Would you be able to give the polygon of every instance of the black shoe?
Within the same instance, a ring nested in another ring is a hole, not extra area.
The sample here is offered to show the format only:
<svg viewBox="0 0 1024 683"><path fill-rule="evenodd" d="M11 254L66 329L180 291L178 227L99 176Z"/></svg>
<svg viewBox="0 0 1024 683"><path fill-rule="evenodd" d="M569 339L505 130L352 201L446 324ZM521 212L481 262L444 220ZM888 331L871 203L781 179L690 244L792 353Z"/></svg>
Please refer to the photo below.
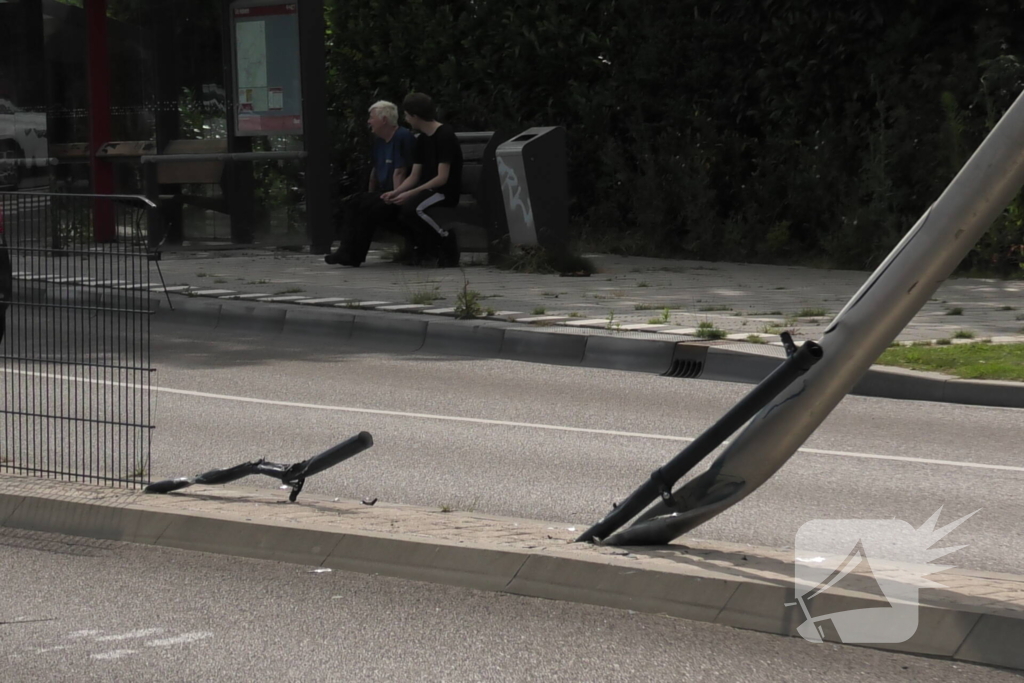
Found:
<svg viewBox="0 0 1024 683"><path fill-rule="evenodd" d="M351 256L346 252L340 249L333 253L325 255L324 260L327 264L334 265L339 265L357 267L363 262Z"/></svg>
<svg viewBox="0 0 1024 683"><path fill-rule="evenodd" d="M460 265L460 253L454 232L449 232L447 236L443 238L441 248L441 253L438 259L438 268L457 267Z"/></svg>

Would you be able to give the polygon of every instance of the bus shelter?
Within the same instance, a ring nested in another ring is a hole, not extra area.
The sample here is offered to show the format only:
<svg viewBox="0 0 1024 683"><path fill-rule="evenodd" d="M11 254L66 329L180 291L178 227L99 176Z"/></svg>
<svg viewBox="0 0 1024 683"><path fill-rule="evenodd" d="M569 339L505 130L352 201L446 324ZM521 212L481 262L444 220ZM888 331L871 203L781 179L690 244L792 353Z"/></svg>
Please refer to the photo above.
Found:
<svg viewBox="0 0 1024 683"><path fill-rule="evenodd" d="M0 0L0 190L73 192L95 194L147 194L159 207L151 226L167 244L191 241L309 245L314 252L327 252L332 238L330 166L325 87L324 0ZM114 234L110 202L96 201L93 218L97 240Z"/></svg>

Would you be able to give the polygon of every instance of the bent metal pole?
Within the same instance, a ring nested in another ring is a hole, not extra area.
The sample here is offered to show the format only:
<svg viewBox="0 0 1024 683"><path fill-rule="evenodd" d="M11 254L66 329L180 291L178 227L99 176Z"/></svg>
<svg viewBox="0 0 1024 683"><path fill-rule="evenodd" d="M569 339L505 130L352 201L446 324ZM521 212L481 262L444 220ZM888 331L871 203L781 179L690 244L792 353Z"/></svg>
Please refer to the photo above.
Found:
<svg viewBox="0 0 1024 683"><path fill-rule="evenodd" d="M819 342L824 353L821 361L765 407L717 459L709 470L674 493L670 503L658 502L631 527L604 540L608 545L654 545L667 543L703 523L745 498L778 471L838 404L939 287L1024 185L1024 95L1020 96L930 209L924 214L833 321Z"/></svg>

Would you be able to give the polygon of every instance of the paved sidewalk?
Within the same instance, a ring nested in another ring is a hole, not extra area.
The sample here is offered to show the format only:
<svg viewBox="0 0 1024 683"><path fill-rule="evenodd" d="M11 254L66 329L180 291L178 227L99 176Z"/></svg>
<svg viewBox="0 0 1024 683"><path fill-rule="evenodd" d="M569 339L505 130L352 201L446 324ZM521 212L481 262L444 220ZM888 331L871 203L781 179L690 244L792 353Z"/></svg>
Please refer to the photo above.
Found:
<svg viewBox="0 0 1024 683"><path fill-rule="evenodd" d="M588 254L600 272L588 278L513 273L482 265L464 265L462 269L424 269L392 264L389 252L374 250L360 269L326 265L321 256L255 249L215 251L180 251L166 254L160 265L167 285L178 291L217 297L271 298L283 303L309 303L412 312L450 313L467 280L469 289L480 293L482 307L492 309L496 318L536 325L562 325L660 333L667 337L692 338L699 323L706 322L729 333L737 342L755 334L767 341L776 341L779 330L794 330L796 339L818 339L829 322L867 279L869 272L823 270L799 267L700 262ZM947 281L898 338L903 341L949 339L959 330L971 331L977 339L1024 342L1024 280L955 279ZM667 319L652 324L651 318L661 318L668 307Z"/></svg>
<svg viewBox="0 0 1024 683"><path fill-rule="evenodd" d="M792 636L805 617L793 603L794 558L792 552L685 538L677 545L646 548L604 548L571 542L583 526L380 503L373 506L303 494L296 505L287 503L287 492L270 489L195 487L168 496L0 474L0 526L181 548L452 584L493 591L624 608ZM930 576L945 587L921 589L918 633L905 643L880 646L888 649L1024 670L1024 655L1018 646L1024 637L1024 577L963 570L949 570ZM873 575L860 568L815 604L826 613L890 605L873 588L876 576L911 584L919 573L912 565L872 560Z"/></svg>

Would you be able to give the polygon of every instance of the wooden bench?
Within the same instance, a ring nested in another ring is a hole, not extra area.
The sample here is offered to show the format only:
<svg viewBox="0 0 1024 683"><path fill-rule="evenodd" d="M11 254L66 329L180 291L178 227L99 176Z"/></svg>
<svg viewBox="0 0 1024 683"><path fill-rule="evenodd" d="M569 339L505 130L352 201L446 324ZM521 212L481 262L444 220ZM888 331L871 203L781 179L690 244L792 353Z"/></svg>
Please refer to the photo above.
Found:
<svg viewBox="0 0 1024 683"><path fill-rule="evenodd" d="M181 226L175 225L178 219L172 218L180 215L180 209L187 204L224 214L229 213L223 185L226 161L220 160L201 160L147 165L145 171L145 195L159 205L161 214L170 224L166 226L169 232L180 233ZM171 140L159 156L227 154L227 139L207 139L203 140ZM183 186L192 184L217 185L222 189L220 198L182 193L168 194L160 192L160 188L171 186Z"/></svg>
<svg viewBox="0 0 1024 683"><path fill-rule="evenodd" d="M169 142L161 154L157 155L157 144L152 141L121 141L105 143L97 152L96 157L112 163L128 163L142 166L142 181L145 196L158 207L150 212L149 228L152 241L158 243L168 236L174 239L181 239L181 209L185 203L221 213L228 213L227 203L223 196L216 198L181 193L169 194L160 192L161 187L197 184L211 184L223 187L225 162L221 160L200 160L166 164L144 164L142 160L161 156L226 154L228 142L224 139L208 139L204 140L174 140Z"/></svg>

